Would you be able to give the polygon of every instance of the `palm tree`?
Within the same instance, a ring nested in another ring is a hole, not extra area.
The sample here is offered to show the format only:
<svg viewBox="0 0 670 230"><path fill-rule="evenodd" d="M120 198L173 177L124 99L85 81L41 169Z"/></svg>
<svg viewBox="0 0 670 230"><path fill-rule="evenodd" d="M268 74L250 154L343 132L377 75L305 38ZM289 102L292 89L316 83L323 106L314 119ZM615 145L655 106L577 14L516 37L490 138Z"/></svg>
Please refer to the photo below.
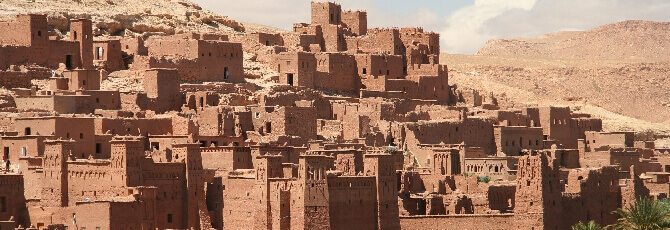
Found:
<svg viewBox="0 0 670 230"><path fill-rule="evenodd" d="M608 226L615 229L636 230L648 230L665 229L670 227L670 206L668 202L664 201L656 201L649 198L641 198L623 209L618 209L612 213L619 215L620 217L615 224Z"/></svg>
<svg viewBox="0 0 670 230"><path fill-rule="evenodd" d="M606 230L607 228L599 225L593 221L591 221L586 224L585 224L580 221L580 222L572 226L571 230Z"/></svg>

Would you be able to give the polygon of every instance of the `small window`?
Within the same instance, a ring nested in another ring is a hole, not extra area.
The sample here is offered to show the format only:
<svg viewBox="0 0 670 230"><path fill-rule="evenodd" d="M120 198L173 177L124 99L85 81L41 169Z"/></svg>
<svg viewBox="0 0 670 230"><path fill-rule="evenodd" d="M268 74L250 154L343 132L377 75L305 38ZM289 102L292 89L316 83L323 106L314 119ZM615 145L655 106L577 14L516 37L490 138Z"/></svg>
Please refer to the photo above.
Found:
<svg viewBox="0 0 670 230"><path fill-rule="evenodd" d="M83 85L87 85L87 84L86 80L83 80L82 83Z"/></svg>
<svg viewBox="0 0 670 230"><path fill-rule="evenodd" d="M387 70L386 73L387 76L390 75L390 70Z"/></svg>
<svg viewBox="0 0 670 230"><path fill-rule="evenodd" d="M98 98L96 98L96 103L100 103L100 99Z"/></svg>
<svg viewBox="0 0 670 230"><path fill-rule="evenodd" d="M96 58L97 60L101 60L103 59L103 55L104 51L102 47L96 47Z"/></svg>
<svg viewBox="0 0 670 230"><path fill-rule="evenodd" d="M367 69L365 68L363 68L362 71L363 74L367 74Z"/></svg>
<svg viewBox="0 0 670 230"><path fill-rule="evenodd" d="M25 134L26 136L31 135L31 128L30 127L26 127L25 130Z"/></svg>
<svg viewBox="0 0 670 230"><path fill-rule="evenodd" d="M82 133L80 133L79 137L81 138L79 139L84 139L84 134Z"/></svg>
<svg viewBox="0 0 670 230"><path fill-rule="evenodd" d="M96 143L96 152L97 154L101 153L101 143Z"/></svg>
<svg viewBox="0 0 670 230"><path fill-rule="evenodd" d="M7 201L6 197L0 197L0 211L3 212L7 212Z"/></svg>
<svg viewBox="0 0 670 230"><path fill-rule="evenodd" d="M38 31L38 36L40 36L41 38L42 34L41 31Z"/></svg>
<svg viewBox="0 0 670 230"><path fill-rule="evenodd" d="M172 223L173 218L172 214L167 214L167 221L168 223Z"/></svg>

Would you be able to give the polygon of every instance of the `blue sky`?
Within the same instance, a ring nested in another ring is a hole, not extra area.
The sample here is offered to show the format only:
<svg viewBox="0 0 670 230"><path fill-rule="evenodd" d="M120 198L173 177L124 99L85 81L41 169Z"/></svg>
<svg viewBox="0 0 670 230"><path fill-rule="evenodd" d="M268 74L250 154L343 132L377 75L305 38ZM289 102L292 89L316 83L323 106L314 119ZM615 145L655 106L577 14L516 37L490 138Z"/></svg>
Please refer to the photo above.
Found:
<svg viewBox="0 0 670 230"><path fill-rule="evenodd" d="M548 33L567 30L587 30L606 24L628 20L670 21L670 0L338 0L344 10L353 10L362 9L368 12L368 27L421 27L441 34L441 51L458 54L473 54L489 40L499 38L534 37ZM310 0L191 0L204 8L239 21L267 25L290 30L294 22L310 22Z"/></svg>

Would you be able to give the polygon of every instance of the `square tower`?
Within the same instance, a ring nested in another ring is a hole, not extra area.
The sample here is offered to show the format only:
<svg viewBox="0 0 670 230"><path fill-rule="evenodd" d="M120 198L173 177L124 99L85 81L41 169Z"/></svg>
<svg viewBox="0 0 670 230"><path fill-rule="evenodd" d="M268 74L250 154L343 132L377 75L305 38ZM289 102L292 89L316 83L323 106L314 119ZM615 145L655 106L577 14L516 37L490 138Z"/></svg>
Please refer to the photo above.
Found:
<svg viewBox="0 0 670 230"><path fill-rule="evenodd" d="M562 211L561 185L559 179L559 170L558 161L554 160L545 152L537 152L533 151L528 155L519 158L517 177L517 186L515 194L515 200L514 209L516 222L518 229L526 229L531 228L540 230L543 229L561 229L561 224L556 217L561 215Z"/></svg>
<svg viewBox="0 0 670 230"><path fill-rule="evenodd" d="M93 69L93 43L92 24L91 20L85 19L79 19L70 21L70 40L73 41L79 42L80 46L81 68L86 69Z"/></svg>
<svg viewBox="0 0 670 230"><path fill-rule="evenodd" d="M81 89L86 90L100 90L100 72L92 69L86 70L76 69L78 70L66 71L62 75L69 80L69 87L68 85L69 90L77 90Z"/></svg>
<svg viewBox="0 0 670 230"><path fill-rule="evenodd" d="M342 13L342 23L345 27L350 29L353 36L362 36L367 34L367 12L363 11L346 11Z"/></svg>
<svg viewBox="0 0 670 230"><path fill-rule="evenodd" d="M398 202L398 187L396 169L396 156L389 154L385 154L369 153L364 156L364 170L365 176L376 176L377 200L377 229L400 229L399 211Z"/></svg>
<svg viewBox="0 0 670 230"><path fill-rule="evenodd" d="M46 140L43 163L44 178L43 183L41 203L47 207L66 207L68 203L68 172L67 161L74 149L74 140L60 140Z"/></svg>
<svg viewBox="0 0 670 230"><path fill-rule="evenodd" d="M144 90L149 98L167 99L179 94L180 90L180 80L178 71L175 69L157 69L155 68L146 70L143 82L144 86Z"/></svg>
<svg viewBox="0 0 670 230"><path fill-rule="evenodd" d="M111 155L110 160L112 169L116 170L117 175L121 175L121 177L113 178L121 187L131 187L140 186L142 182L141 176L140 161L144 156L143 137L131 137L125 136L123 137L116 137L110 141L111 145Z"/></svg>
<svg viewBox="0 0 670 230"><path fill-rule="evenodd" d="M324 25L328 24L335 25L340 25L342 22L342 11L340 5L332 2L311 2L311 20L312 24L317 25Z"/></svg>
<svg viewBox="0 0 670 230"><path fill-rule="evenodd" d="M301 212L298 218L304 223L304 229L324 229L320 226L329 226L330 222L329 213L329 192L326 172L330 167L328 162L331 161L324 155L301 155L299 160L298 183L304 187L304 194L300 194L303 198L297 203L303 207L298 208Z"/></svg>

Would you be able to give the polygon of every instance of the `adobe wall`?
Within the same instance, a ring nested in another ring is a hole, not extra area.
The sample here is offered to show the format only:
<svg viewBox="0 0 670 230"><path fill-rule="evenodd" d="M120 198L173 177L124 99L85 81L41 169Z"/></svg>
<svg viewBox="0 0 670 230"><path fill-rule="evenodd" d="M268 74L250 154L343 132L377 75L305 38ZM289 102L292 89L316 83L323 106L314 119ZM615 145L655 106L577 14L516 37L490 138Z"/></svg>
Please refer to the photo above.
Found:
<svg viewBox="0 0 670 230"><path fill-rule="evenodd" d="M237 83L243 82L244 76L242 63L243 57L242 45L237 43L209 40L197 40L193 39L183 40L168 37L164 38L151 38L147 40L146 44L149 49L149 57L137 58L137 56L132 68L138 70L150 68L173 68L178 70L182 81L189 82L214 81L223 81Z"/></svg>
<svg viewBox="0 0 670 230"><path fill-rule="evenodd" d="M80 92L85 95L90 95L90 103L94 109L111 110L117 110L121 108L121 104L120 93L117 91L109 91L90 90Z"/></svg>
<svg viewBox="0 0 670 230"><path fill-rule="evenodd" d="M514 219L514 214L460 214L458 215L428 216L404 216L400 217L400 223L401 229L416 230L438 230L443 229L447 226L454 229L476 229L497 230L516 229L513 227Z"/></svg>
<svg viewBox="0 0 670 230"><path fill-rule="evenodd" d="M59 68L60 63L65 64L67 69L84 68L80 43L76 41L54 40L50 40L48 50L50 51L46 57L48 58L46 65L50 68ZM68 64L68 56L70 56L70 64ZM88 50L92 50L92 48ZM89 57L93 55L91 54Z"/></svg>
<svg viewBox="0 0 670 230"><path fill-rule="evenodd" d="M175 110L183 105L182 101L179 84L180 81L178 72L174 69L148 69L144 74L144 78L143 82L145 91L148 98L157 99L156 104L152 104L150 108L157 112L163 112L171 109Z"/></svg>
<svg viewBox="0 0 670 230"><path fill-rule="evenodd" d="M3 202L0 207L3 209L0 213L0 219L9 221L12 216L15 222L22 225L27 225L30 221L25 211L26 207L26 200L24 194L24 181L22 175L14 174L4 174L0 176L0 202Z"/></svg>
<svg viewBox="0 0 670 230"><path fill-rule="evenodd" d="M586 148L592 150L598 149L602 146L607 146L615 148L633 147L634 143L634 132L611 132L607 133L603 132L587 131L585 133Z"/></svg>
<svg viewBox="0 0 670 230"><path fill-rule="evenodd" d="M352 36L362 36L367 34L367 12L363 11L344 11L341 18L343 26L350 29L352 33Z"/></svg>
<svg viewBox="0 0 670 230"><path fill-rule="evenodd" d="M618 215L611 213L619 207L619 202L616 202L619 197L619 176L618 167L614 166L609 166L596 169L580 169L570 170L566 182L565 191L562 196L563 214L561 220L565 227L571 226L581 221L585 223L592 220L603 226L609 225L615 223L618 218Z"/></svg>
<svg viewBox="0 0 670 230"><path fill-rule="evenodd" d="M320 53L315 55L316 61L317 63L316 74L314 78L314 87L319 89L335 91L357 92L360 87L355 59L352 55L333 53Z"/></svg>
<svg viewBox="0 0 670 230"><path fill-rule="evenodd" d="M361 51L365 53L386 54L395 55L400 55L404 54L403 50L404 46L400 37L400 31L396 28L384 29L376 28L374 29L368 29L367 35L347 40L347 50L357 50Z"/></svg>
<svg viewBox="0 0 670 230"><path fill-rule="evenodd" d="M402 77L404 73L403 68L404 65L402 60L402 56L397 55L363 54L356 54L355 57L356 61L356 65L358 68L358 75L361 76L370 75L378 77L385 76L389 79L398 79Z"/></svg>
<svg viewBox="0 0 670 230"><path fill-rule="evenodd" d="M15 71L0 71L0 85L6 89L17 88L29 88L32 86L31 81L32 77L32 73L27 73ZM0 61L0 68L2 64Z"/></svg>
<svg viewBox="0 0 670 230"><path fill-rule="evenodd" d="M153 135L166 135L174 132L173 131L172 118L161 117L163 118L95 118L95 134L99 135L107 133L118 135L144 135L148 134Z"/></svg>
<svg viewBox="0 0 670 230"><path fill-rule="evenodd" d="M110 161L100 162L82 160L80 161L68 161L68 170L67 174L68 186L68 206L74 206L78 202L88 200L99 200L108 197L113 197L122 195L125 190L122 177L128 177L133 175L124 175L110 170Z"/></svg>
<svg viewBox="0 0 670 230"><path fill-rule="evenodd" d="M521 155L521 151L524 149L529 149L538 150L544 148L542 128L536 127L506 126L496 126L494 129L494 133L496 149L499 156L516 156Z"/></svg>
<svg viewBox="0 0 670 230"><path fill-rule="evenodd" d="M120 40L121 48L123 55L127 56L134 55L144 55L144 56L148 55L148 48L144 45L145 41L143 38L137 37L131 38L133 37L122 37Z"/></svg>
<svg viewBox="0 0 670 230"><path fill-rule="evenodd" d="M156 192L157 196L156 209L157 228L163 229L172 228L181 228L186 225L185 220L186 192L186 184L184 183L185 173L185 163L155 163L150 160L148 161L143 161L140 166L143 169L141 177L145 186L153 186L158 187ZM168 215L172 216L172 222L168 222Z"/></svg>
<svg viewBox="0 0 670 230"><path fill-rule="evenodd" d="M33 45L35 41L45 42L48 39L47 34L48 30L47 25L46 16L42 15L18 15L15 21L0 22L1 27L0 32L0 43L8 45L19 46L29 46ZM37 40L34 40L34 36L37 36Z"/></svg>
<svg viewBox="0 0 670 230"><path fill-rule="evenodd" d="M276 65L274 65L276 71L280 73L278 84L283 84L297 86L302 86L310 88L314 87L314 77L316 70L317 63L314 54L301 52L297 52L293 53L284 53L276 55Z"/></svg>
<svg viewBox="0 0 670 230"><path fill-rule="evenodd" d="M255 223L254 216L255 210L253 205L249 208L240 210L239 207L249 207L249 204L253 204L257 203L251 193L254 189L255 178L251 177L252 178L228 178L224 180L224 201L223 218L226 228L239 229L249 228L250 223Z"/></svg>
<svg viewBox="0 0 670 230"><path fill-rule="evenodd" d="M37 157L42 155L44 150L44 146L43 141L45 138L45 136L38 136L34 134L31 136L8 136L0 137L0 145L3 149L3 153L0 157L3 161L7 160L4 155L8 153L9 155L9 159L14 165L19 163L19 158L28 157Z"/></svg>
<svg viewBox="0 0 670 230"><path fill-rule="evenodd" d="M338 25L342 23L342 10L340 5L332 2L311 2L311 24L327 25L326 24Z"/></svg>
<svg viewBox="0 0 670 230"><path fill-rule="evenodd" d="M76 70L72 71L64 71L63 76L69 80L69 90L100 90L100 83L101 79L100 76L100 72L96 70Z"/></svg>
<svg viewBox="0 0 670 230"><path fill-rule="evenodd" d="M513 179L510 175L509 171L515 169L515 165L517 162L517 158L505 157L490 157L486 158L465 158L463 162L464 166L463 171L471 174L475 176L489 176L493 182L496 179L508 180Z"/></svg>
<svg viewBox="0 0 670 230"><path fill-rule="evenodd" d="M328 185L330 225L330 229L345 229L355 225L357 229L373 229L376 227L377 215L375 208L377 204L375 177L357 177L339 176L337 177L328 177Z"/></svg>
<svg viewBox="0 0 670 230"><path fill-rule="evenodd" d="M25 135L26 128L30 129L31 133L46 135L52 135L56 138L69 139L73 139L77 141L74 148L73 154L77 157L86 158L91 154L95 153L94 118L76 117L78 118L56 117L46 117L44 118L31 118L15 119L15 127L20 135Z"/></svg>
<svg viewBox="0 0 670 230"><path fill-rule="evenodd" d="M124 68L124 65L122 57L122 45L120 40L107 40L105 41L95 41L93 44L93 50L94 54L93 56L94 60L93 61L96 67L104 69L110 72L121 70Z"/></svg>
<svg viewBox="0 0 670 230"><path fill-rule="evenodd" d="M439 58L440 50L440 46L439 39L440 35L438 33L430 32L425 32L422 28L400 28L400 38L406 46L413 43L418 42L418 43L427 45L428 47L429 54L435 55ZM435 62L439 64L439 59Z"/></svg>

